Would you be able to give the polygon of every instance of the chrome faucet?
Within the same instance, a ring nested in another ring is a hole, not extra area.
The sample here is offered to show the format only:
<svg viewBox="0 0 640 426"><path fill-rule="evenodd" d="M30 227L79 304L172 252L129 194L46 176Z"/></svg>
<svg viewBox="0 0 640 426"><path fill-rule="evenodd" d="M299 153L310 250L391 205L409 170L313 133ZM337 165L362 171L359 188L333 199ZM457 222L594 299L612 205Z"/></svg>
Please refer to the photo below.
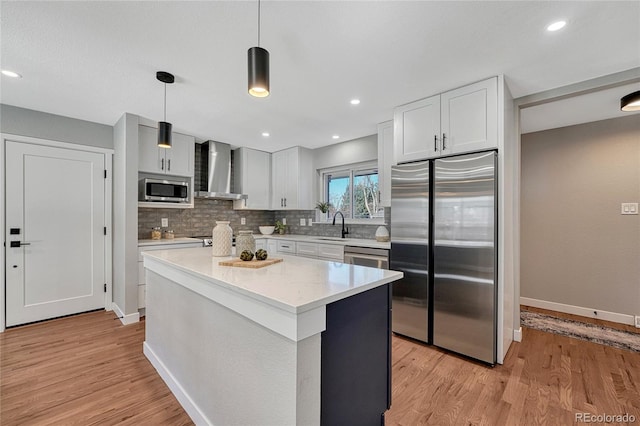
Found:
<svg viewBox="0 0 640 426"><path fill-rule="evenodd" d="M345 238L345 234L349 234L348 228L345 228L344 216L342 212L341 211L337 211L334 216L332 224L333 225L335 226L336 217L339 213L341 215L342 219L342 228L341 232L342 238Z"/></svg>

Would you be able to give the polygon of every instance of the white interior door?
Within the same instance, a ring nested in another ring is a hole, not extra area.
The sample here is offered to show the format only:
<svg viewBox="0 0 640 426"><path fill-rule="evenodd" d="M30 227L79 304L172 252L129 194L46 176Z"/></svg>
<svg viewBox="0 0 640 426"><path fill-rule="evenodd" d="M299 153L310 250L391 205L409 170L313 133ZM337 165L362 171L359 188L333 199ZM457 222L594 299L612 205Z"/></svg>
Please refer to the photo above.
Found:
<svg viewBox="0 0 640 426"><path fill-rule="evenodd" d="M11 326L104 307L105 259L105 181L104 176L105 154L24 143L7 141L5 158L6 184L6 325Z"/></svg>

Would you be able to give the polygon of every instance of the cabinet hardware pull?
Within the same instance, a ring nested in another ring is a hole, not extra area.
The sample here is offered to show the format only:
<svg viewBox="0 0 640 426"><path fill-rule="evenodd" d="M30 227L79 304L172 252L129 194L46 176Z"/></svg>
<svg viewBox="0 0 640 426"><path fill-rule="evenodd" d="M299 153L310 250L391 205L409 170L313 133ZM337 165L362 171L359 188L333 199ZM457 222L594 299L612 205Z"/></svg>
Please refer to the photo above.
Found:
<svg viewBox="0 0 640 426"><path fill-rule="evenodd" d="M281 198L281 207L285 206L284 205L284 201L283 200L285 199Z"/></svg>
<svg viewBox="0 0 640 426"><path fill-rule="evenodd" d="M446 150L446 135L447 134L443 133L442 138L442 149L445 150Z"/></svg>
<svg viewBox="0 0 640 426"><path fill-rule="evenodd" d="M434 152L437 152L437 135L434 135Z"/></svg>
<svg viewBox="0 0 640 426"><path fill-rule="evenodd" d="M161 161L161 170L164 170L164 158L162 158Z"/></svg>
<svg viewBox="0 0 640 426"><path fill-rule="evenodd" d="M284 201L284 207L287 207L287 200L285 196Z"/></svg>
<svg viewBox="0 0 640 426"><path fill-rule="evenodd" d="M170 171L170 159L168 159L167 162L167 170Z"/></svg>

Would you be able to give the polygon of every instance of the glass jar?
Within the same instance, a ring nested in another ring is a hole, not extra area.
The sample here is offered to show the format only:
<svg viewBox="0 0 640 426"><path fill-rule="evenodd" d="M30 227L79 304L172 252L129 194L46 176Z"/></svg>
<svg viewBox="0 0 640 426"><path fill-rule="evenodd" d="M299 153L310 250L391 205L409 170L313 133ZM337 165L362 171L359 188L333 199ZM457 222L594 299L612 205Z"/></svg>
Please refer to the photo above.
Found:
<svg viewBox="0 0 640 426"><path fill-rule="evenodd" d="M163 236L164 239L174 239L174 231L172 230L165 230Z"/></svg>
<svg viewBox="0 0 640 426"><path fill-rule="evenodd" d="M161 239L161 228L159 227L153 227L151 233L151 239L153 240L157 240Z"/></svg>
<svg viewBox="0 0 640 426"><path fill-rule="evenodd" d="M252 236L252 231L239 231L238 235L236 238L236 253L237 255L241 254L244 250L248 250L255 254L256 247L255 240L253 234Z"/></svg>
<svg viewBox="0 0 640 426"><path fill-rule="evenodd" d="M212 255L218 257L229 256L231 255L233 234L232 229L229 225L230 221L216 221L216 225L213 229L212 234Z"/></svg>

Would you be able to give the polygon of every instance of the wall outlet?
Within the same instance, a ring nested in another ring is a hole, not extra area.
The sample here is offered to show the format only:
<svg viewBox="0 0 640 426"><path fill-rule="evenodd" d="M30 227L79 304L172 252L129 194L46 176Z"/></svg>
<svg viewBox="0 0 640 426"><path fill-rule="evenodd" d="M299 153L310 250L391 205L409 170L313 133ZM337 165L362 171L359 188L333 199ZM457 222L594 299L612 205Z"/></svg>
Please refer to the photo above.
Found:
<svg viewBox="0 0 640 426"><path fill-rule="evenodd" d="M282 218L282 224L285 225L287 224L286 218Z"/></svg>
<svg viewBox="0 0 640 426"><path fill-rule="evenodd" d="M313 222L312 218L308 218L308 226L312 226L312 222Z"/></svg>
<svg viewBox="0 0 640 426"><path fill-rule="evenodd" d="M306 222L304 218L300 218L300 226L306 226Z"/></svg>
<svg viewBox="0 0 640 426"><path fill-rule="evenodd" d="M240 224L242 225L246 225L246 218L242 217L240 220Z"/></svg>
<svg viewBox="0 0 640 426"><path fill-rule="evenodd" d="M161 218L161 227L166 227L170 226L168 224L168 218Z"/></svg>
<svg viewBox="0 0 640 426"><path fill-rule="evenodd" d="M635 318L635 326L636 328L640 328L640 315L636 315Z"/></svg>

